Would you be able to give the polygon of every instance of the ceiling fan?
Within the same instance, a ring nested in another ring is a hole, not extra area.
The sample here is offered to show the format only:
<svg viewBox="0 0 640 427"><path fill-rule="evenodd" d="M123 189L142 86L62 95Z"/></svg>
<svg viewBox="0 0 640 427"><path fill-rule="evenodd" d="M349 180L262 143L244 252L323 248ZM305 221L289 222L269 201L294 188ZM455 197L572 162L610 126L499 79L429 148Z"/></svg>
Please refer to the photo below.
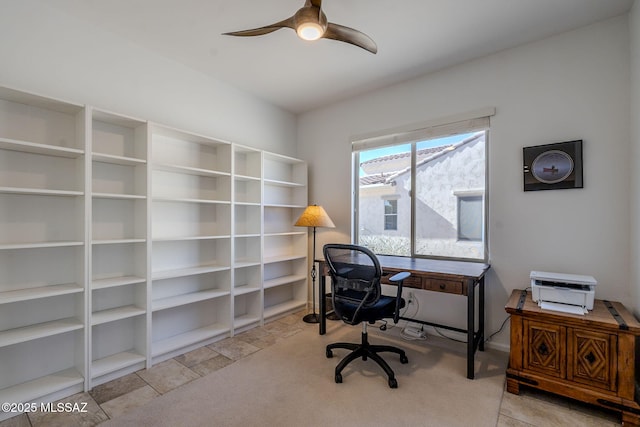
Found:
<svg viewBox="0 0 640 427"><path fill-rule="evenodd" d="M369 36L355 29L333 23L327 21L327 17L321 9L322 0L305 0L304 6L297 11L294 15L284 20L265 26L257 28L239 31L223 33L223 35L240 36L255 36L264 35L273 32L282 28L290 28L295 30L300 38L306 40L316 40L322 38L331 39L352 44L373 53L377 53L377 45Z"/></svg>

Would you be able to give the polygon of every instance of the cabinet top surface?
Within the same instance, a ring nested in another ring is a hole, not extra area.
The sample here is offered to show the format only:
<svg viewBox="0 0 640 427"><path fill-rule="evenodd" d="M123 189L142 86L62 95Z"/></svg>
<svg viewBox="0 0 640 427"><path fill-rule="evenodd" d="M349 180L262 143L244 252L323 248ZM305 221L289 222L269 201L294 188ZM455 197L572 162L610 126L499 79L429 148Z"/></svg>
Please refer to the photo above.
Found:
<svg viewBox="0 0 640 427"><path fill-rule="evenodd" d="M528 292L523 306L521 310L517 309L522 291L515 289L512 293L504 309L510 314L522 316L543 321L553 321L581 326L590 325L601 328L620 330L620 326L618 322L605 304L604 300L595 299L593 309L584 315L573 314L543 309L539 307L537 303L532 300L531 292ZM630 312L620 302L610 301L613 307L627 326L630 333L640 336L640 324Z"/></svg>

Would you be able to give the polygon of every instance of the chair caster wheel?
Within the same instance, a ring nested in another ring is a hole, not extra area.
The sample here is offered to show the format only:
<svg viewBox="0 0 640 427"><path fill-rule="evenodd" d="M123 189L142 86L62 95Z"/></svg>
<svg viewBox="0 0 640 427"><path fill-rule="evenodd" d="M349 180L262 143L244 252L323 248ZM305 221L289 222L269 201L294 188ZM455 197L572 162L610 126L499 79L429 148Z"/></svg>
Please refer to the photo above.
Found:
<svg viewBox="0 0 640 427"><path fill-rule="evenodd" d="M332 358L333 356L332 350L328 349L326 351L326 357L328 358Z"/></svg>
<svg viewBox="0 0 640 427"><path fill-rule="evenodd" d="M406 364L408 363L408 359L406 355L401 355L400 358L400 360L402 364Z"/></svg>
<svg viewBox="0 0 640 427"><path fill-rule="evenodd" d="M395 378L389 378L388 383L390 388L395 389L398 387L398 384Z"/></svg>
<svg viewBox="0 0 640 427"><path fill-rule="evenodd" d="M336 374L335 377L335 382L338 383L342 383L342 375L340 374Z"/></svg>

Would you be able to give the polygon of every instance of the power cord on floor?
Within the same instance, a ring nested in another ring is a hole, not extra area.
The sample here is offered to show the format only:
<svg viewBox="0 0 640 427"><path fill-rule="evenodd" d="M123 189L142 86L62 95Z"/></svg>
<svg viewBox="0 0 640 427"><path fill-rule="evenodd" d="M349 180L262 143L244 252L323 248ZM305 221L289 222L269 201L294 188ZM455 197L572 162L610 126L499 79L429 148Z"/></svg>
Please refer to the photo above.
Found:
<svg viewBox="0 0 640 427"><path fill-rule="evenodd" d="M400 335L403 339L408 340L427 340L427 335L423 325L420 326L420 330L414 329L414 333L408 332L407 331L410 326L407 320L405 324L400 331ZM399 316L405 318L414 318L419 311L419 304L415 296L404 308L400 313ZM384 319L379 322L383 323L378 327L382 331L386 331L395 328L397 324L390 324ZM413 313L409 316L407 313L412 304L414 307Z"/></svg>
<svg viewBox="0 0 640 427"><path fill-rule="evenodd" d="M510 319L511 316L509 315L503 322L498 330L487 337L484 342L486 343L490 341L493 337L501 332L509 319Z"/></svg>
<svg viewBox="0 0 640 427"><path fill-rule="evenodd" d="M419 330L409 325L409 321L407 321L403 328L402 328L400 332L400 336L404 339L410 341L423 341L427 339L427 335L424 329L424 325L420 325L420 329ZM401 315L402 317L411 318L415 318L415 317L419 311L419 303L416 297L412 296L409 300L404 311ZM411 316L407 316L406 314L412 304L415 307L414 312Z"/></svg>
<svg viewBox="0 0 640 427"><path fill-rule="evenodd" d="M401 338L408 340L426 340L427 336L424 330L424 325L421 325L419 331L409 326L410 321L409 319L401 331ZM419 311L419 303L417 298L413 297L402 312L400 316L415 320L415 317ZM443 333L436 326L431 326L435 333L444 338L459 343L467 343L467 340L465 340L454 338ZM498 330L489 335L483 342L486 343L503 330L507 322L510 318L510 314L502 323ZM415 306L415 309L411 316L407 316L406 313L411 305ZM409 327L413 332L407 332ZM387 329L386 322L383 328Z"/></svg>

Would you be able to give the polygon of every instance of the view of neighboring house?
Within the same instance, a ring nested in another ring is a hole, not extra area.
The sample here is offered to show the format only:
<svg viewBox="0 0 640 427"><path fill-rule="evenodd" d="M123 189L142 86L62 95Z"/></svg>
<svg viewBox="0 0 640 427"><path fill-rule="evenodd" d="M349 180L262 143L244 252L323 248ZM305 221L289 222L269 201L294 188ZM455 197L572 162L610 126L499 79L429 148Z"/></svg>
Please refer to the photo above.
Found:
<svg viewBox="0 0 640 427"><path fill-rule="evenodd" d="M423 149L418 142L416 149L416 198L415 251L417 255L435 255L462 258L483 258L485 249L484 240L485 143L486 137L485 132L462 136L460 141ZM411 153L408 151L374 158L359 164L363 173L360 177L359 200L359 242L379 253L410 256L411 215Z"/></svg>

